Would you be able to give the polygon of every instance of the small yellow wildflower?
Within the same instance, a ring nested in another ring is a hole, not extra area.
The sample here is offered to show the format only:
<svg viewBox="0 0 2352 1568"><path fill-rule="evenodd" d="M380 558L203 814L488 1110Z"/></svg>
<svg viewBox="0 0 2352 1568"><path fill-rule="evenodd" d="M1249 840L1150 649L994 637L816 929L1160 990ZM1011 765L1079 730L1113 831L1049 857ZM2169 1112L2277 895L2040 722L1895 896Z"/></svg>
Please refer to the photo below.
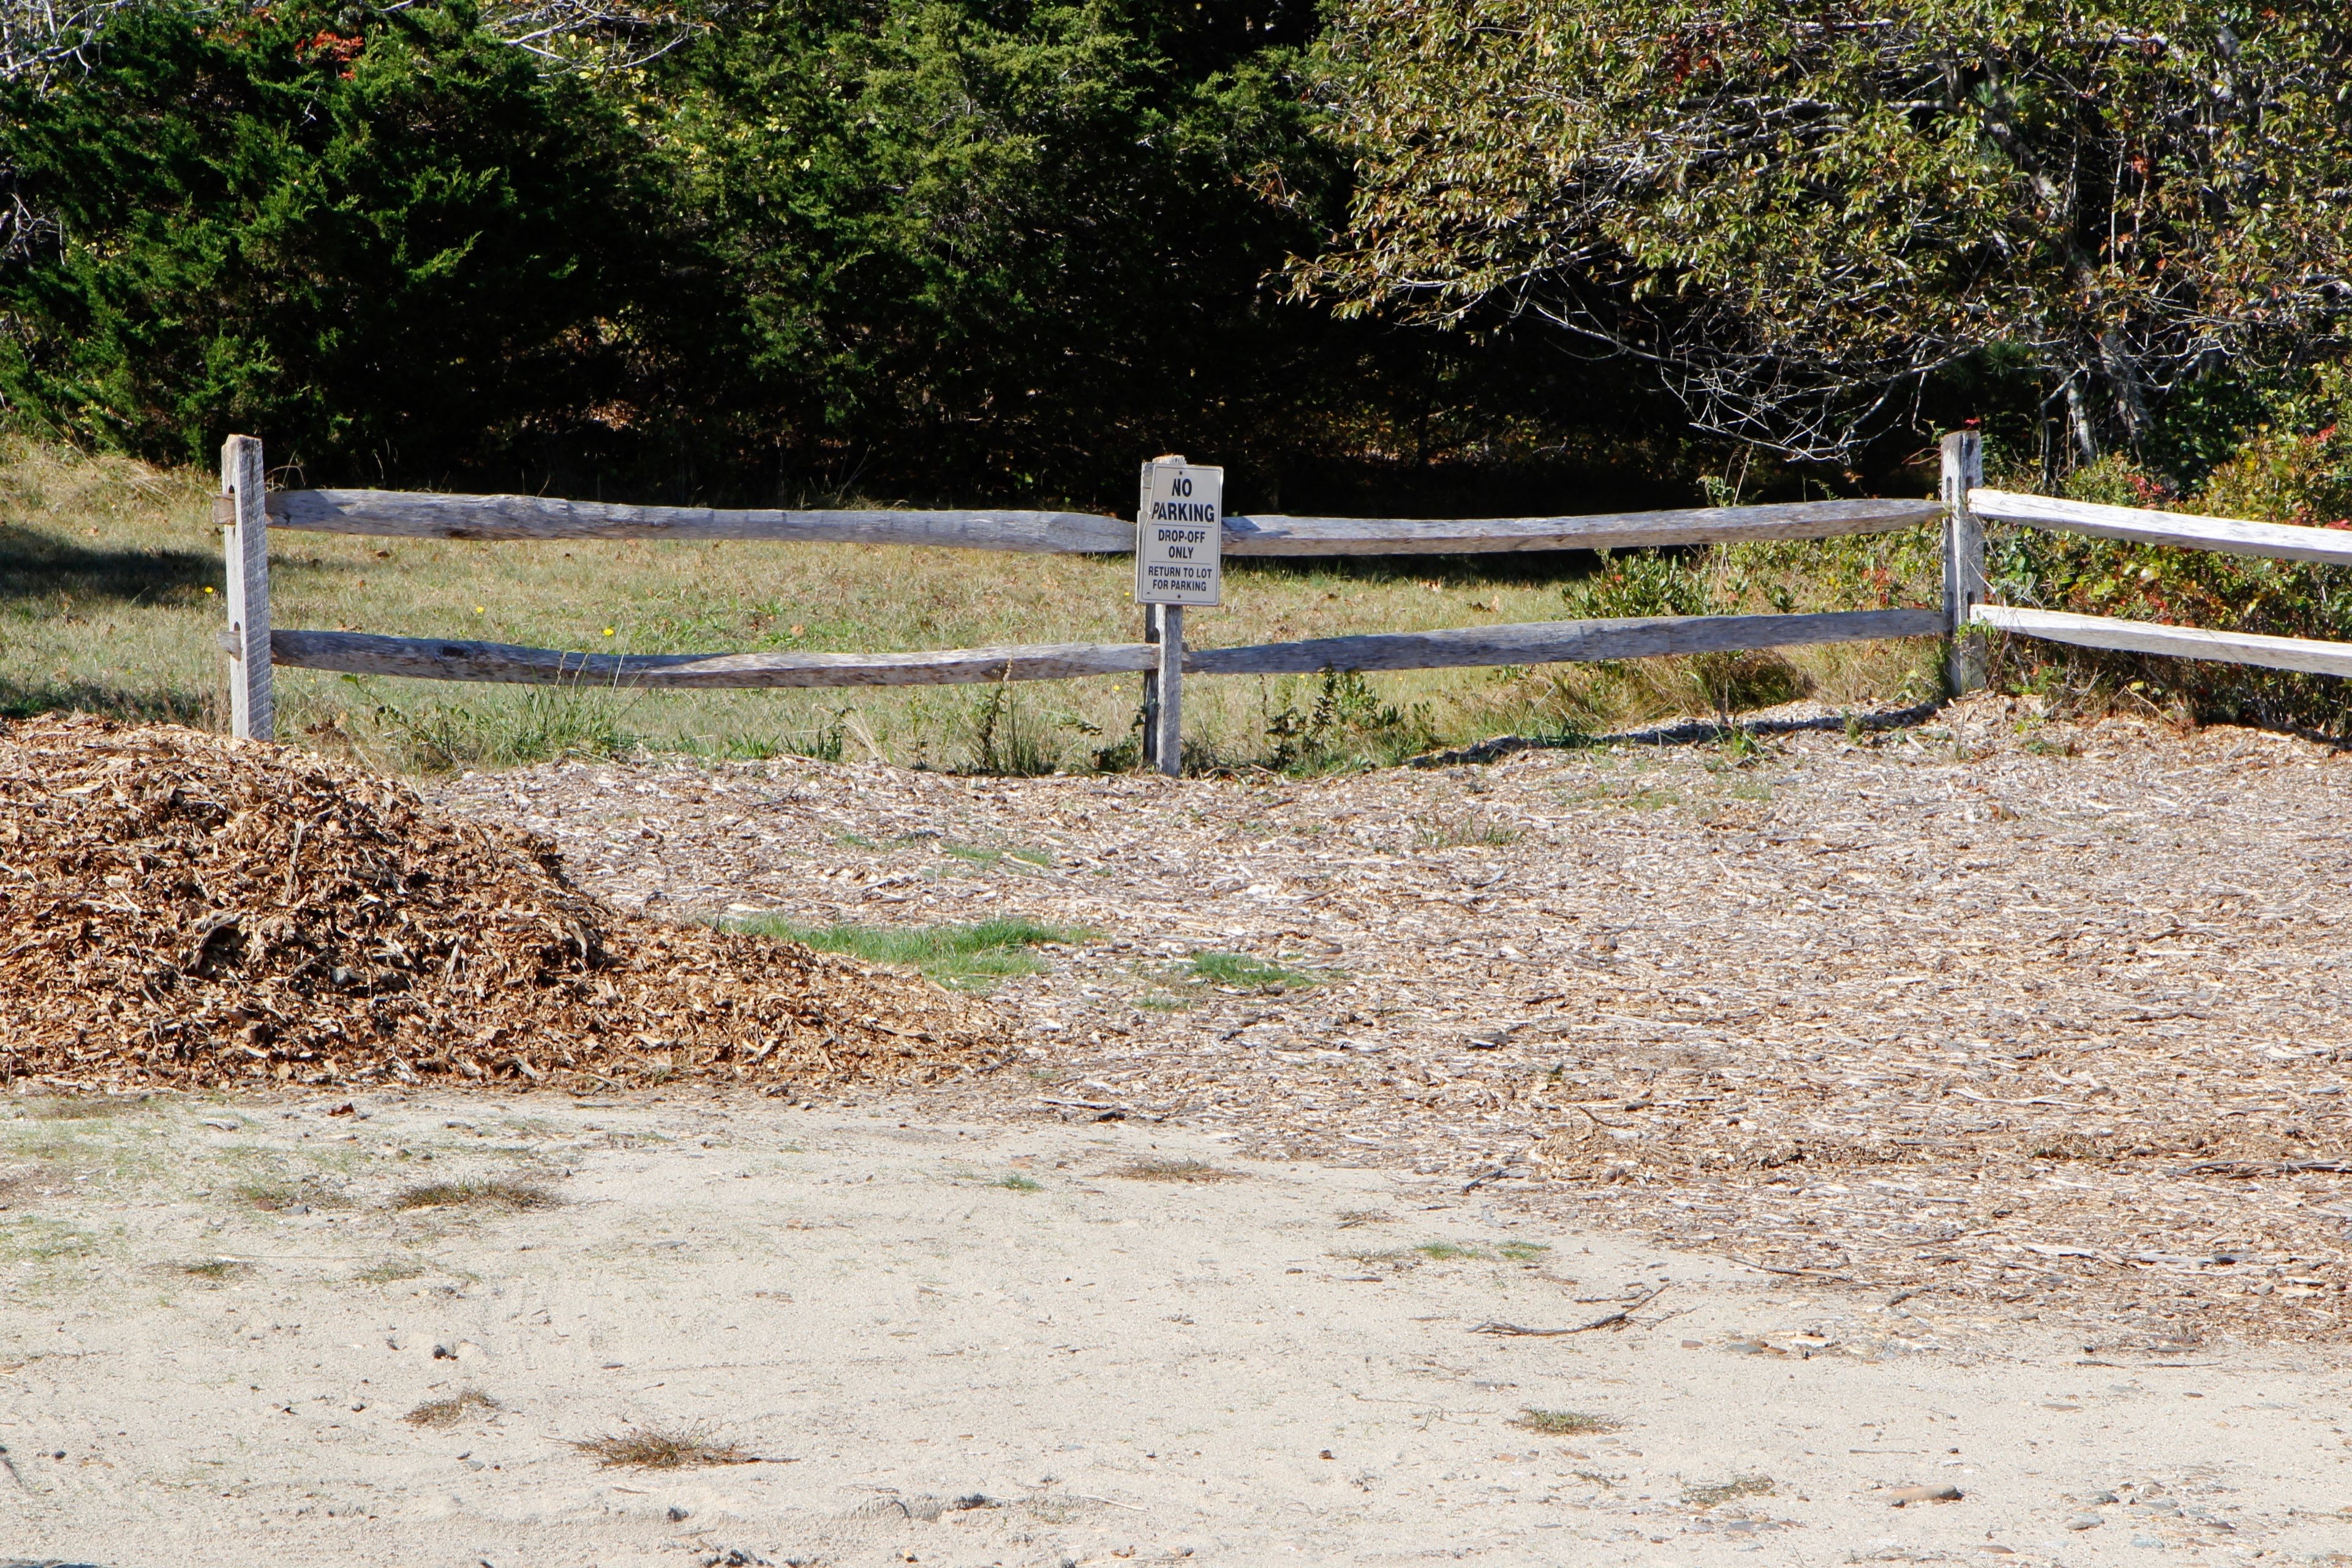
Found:
<svg viewBox="0 0 2352 1568"><path fill-rule="evenodd" d="M203 593L207 595L211 595L215 593L215 589L209 585L205 585L203 589Z"/></svg>
<svg viewBox="0 0 2352 1568"><path fill-rule="evenodd" d="M604 629L603 636L609 637L615 636L615 631L614 627L608 626Z"/></svg>

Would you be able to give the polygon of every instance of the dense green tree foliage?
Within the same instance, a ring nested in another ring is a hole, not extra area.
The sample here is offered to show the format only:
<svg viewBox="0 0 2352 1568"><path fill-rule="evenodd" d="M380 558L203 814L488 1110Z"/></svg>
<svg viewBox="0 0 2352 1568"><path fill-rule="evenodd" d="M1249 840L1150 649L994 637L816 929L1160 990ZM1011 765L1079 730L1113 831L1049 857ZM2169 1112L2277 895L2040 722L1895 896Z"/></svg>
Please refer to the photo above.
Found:
<svg viewBox="0 0 2352 1568"><path fill-rule="evenodd" d="M1306 283L1351 303L1444 322L1482 309L1536 312L1588 346L1653 363L1706 427L1803 457L1839 458L1913 405L1932 374L1976 359L1980 377L2016 368L2084 461L2114 446L2146 452L2165 395L2188 380L2305 365L2340 352L2352 293L2352 24L2340 0L1835 0L1807 5L1761 0L1346 0L1330 37L1334 97L1364 169L1344 242L1301 271Z"/></svg>
<svg viewBox="0 0 2352 1568"><path fill-rule="evenodd" d="M1333 200L1336 160L1311 142L1277 6L1170 10L1147 4L994 5L937 0L886 5L852 3L779 7L731 19L645 77L630 116L672 172L683 226L741 303L719 405L780 432L800 471L844 483L906 484L911 455L947 489L1102 482L1164 447L1223 445L1280 401L1312 402L1292 373L1316 348L1310 325L1260 284L1294 249L1313 247Z"/></svg>
<svg viewBox="0 0 2352 1568"><path fill-rule="evenodd" d="M655 297L664 255L646 240L659 184L648 162L627 157L618 118L574 81L543 79L525 57L482 37L461 11L422 5L372 19L364 33L339 32L333 12L296 5L215 18L161 7L127 11L107 36L102 68L46 95L19 89L5 149L22 218L0 280L0 386L13 406L55 426L160 457L196 458L231 426L270 430L287 454L393 471L431 463L436 452L499 449L557 429L626 380L634 301Z"/></svg>
<svg viewBox="0 0 2352 1568"><path fill-rule="evenodd" d="M839 495L1126 502L1138 459L1168 449L1228 464L1237 505L1467 511L1599 507L1689 492L1704 462L1747 486L1886 485L1931 426L1968 416L2056 469L2118 449L2192 480L2307 391L2344 346L2352 100L2347 24L2320 0L1906 0L1893 7L1759 0L79 0L0 29L0 389L11 419L162 458L203 458L228 428L257 431L313 482L456 483L744 500Z"/></svg>
<svg viewBox="0 0 2352 1568"><path fill-rule="evenodd" d="M463 0L415 0L396 7L157 0L116 10L89 68L20 73L0 130L0 168L16 197L0 267L0 389L16 418L158 458L201 458L230 427L256 431L317 483L394 479L755 499L835 494L1128 501L1138 461L1163 449L1228 463L1250 505L1341 493L1373 476L1421 476L1439 505L1477 505L1462 477L1512 468L1549 486L1579 468L1568 449L1656 439L1614 378L1499 343L1451 343L1286 302L1278 274L1343 215L1347 173L1303 75L1318 22L1306 0L1227 0L1171 9L1137 0L810 0L681 11L588 7L583 30L536 36L562 4L474 10Z"/></svg>

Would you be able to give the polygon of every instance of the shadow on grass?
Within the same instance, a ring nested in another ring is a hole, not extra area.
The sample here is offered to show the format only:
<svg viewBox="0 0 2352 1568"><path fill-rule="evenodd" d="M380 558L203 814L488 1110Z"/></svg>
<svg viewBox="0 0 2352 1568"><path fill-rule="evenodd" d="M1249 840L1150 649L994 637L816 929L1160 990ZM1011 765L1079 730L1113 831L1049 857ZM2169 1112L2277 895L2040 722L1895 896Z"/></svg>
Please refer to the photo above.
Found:
<svg viewBox="0 0 2352 1568"><path fill-rule="evenodd" d="M1431 767L1494 762L1523 751L1638 744L1659 746L1717 744L1763 736L1841 730L1874 731L1912 728L1931 721L1944 710L1945 702L1938 699L1899 709L1785 720L1689 720L1620 732L1597 734L1574 730L1553 735L1505 735L1462 748L1428 752L1406 760L1410 767Z"/></svg>
<svg viewBox="0 0 2352 1568"><path fill-rule="evenodd" d="M0 523L0 599L61 598L72 605L102 601L154 602L169 594L194 592L222 581L225 567L219 556L177 549L117 550L87 548L25 525Z"/></svg>
<svg viewBox="0 0 2352 1568"><path fill-rule="evenodd" d="M25 719L49 712L81 711L139 723L173 722L205 728L214 718L219 705L209 696L175 688L140 690L84 681L47 681L25 684L0 675L0 719Z"/></svg>

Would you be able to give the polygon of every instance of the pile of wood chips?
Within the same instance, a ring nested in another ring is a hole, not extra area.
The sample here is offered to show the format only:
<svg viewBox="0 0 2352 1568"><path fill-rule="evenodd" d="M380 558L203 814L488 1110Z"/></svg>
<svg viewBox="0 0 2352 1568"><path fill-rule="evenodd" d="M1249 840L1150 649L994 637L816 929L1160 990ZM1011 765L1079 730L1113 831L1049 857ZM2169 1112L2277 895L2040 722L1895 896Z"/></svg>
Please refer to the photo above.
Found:
<svg viewBox="0 0 2352 1568"><path fill-rule="evenodd" d="M79 715L0 725L0 1083L29 1076L85 1085L364 1084L432 1079L623 1085L693 1079L803 1086L922 1082L995 1061L994 1021L985 1007L924 981L820 955L793 943L617 915L565 881L551 845L509 828L466 822L425 805L405 787L304 753L173 726L136 727Z"/></svg>

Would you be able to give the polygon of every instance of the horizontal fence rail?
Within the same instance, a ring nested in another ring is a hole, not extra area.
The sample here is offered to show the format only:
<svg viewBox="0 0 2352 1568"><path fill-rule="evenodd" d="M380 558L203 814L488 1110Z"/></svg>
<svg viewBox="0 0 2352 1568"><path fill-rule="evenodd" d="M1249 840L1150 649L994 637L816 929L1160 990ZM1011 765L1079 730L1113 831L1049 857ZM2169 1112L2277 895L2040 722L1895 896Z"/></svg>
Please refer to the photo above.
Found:
<svg viewBox="0 0 2352 1568"><path fill-rule="evenodd" d="M1945 626L1940 612L1913 609L1822 614L1653 617L1520 624L1394 634L1375 634L1245 647L1193 650L1185 655L1184 672L1211 675L1292 674L1601 661L1940 634Z"/></svg>
<svg viewBox="0 0 2352 1568"><path fill-rule="evenodd" d="M2352 677L2352 644L2215 630L1981 604L1972 608L1972 624L2075 646L2243 664L2341 677Z"/></svg>
<svg viewBox="0 0 2352 1568"><path fill-rule="evenodd" d="M387 537L488 542L649 539L890 544L1040 553L1117 553L1133 551L1136 527L1131 521L1085 513L1028 510L741 510L576 501L551 498L338 489L272 492L267 501L269 526L299 531ZM1934 500L1862 500L1572 516L1467 520L1357 519L1268 515L1223 518L1223 553L1238 556L1334 556L1653 548L1748 540L1816 539L1895 529L1937 521L1945 509Z"/></svg>
<svg viewBox="0 0 2352 1568"><path fill-rule="evenodd" d="M1940 520L1945 510L1938 501L1864 500L1557 517L1448 521L1242 516L1225 518L1223 548L1225 554L1250 556L1321 556L1643 549L1743 541L1818 539L1897 529Z"/></svg>
<svg viewBox="0 0 2352 1568"><path fill-rule="evenodd" d="M271 728L273 666L411 679L657 689L929 686L1141 675L1163 719L1176 710L1174 684L1184 675L1307 674L1600 661L1946 634L1965 622L1967 605L1947 585L1944 608L1570 621L1370 634L1218 648L1134 643L1067 643L904 652L583 653L467 640L272 627L268 588L267 528L383 537L468 541L720 540L902 545L1048 553L1131 553L1138 539L1134 521L1081 512L1016 510L732 510L367 489L266 490L260 442L232 436L223 449L223 491L215 505L231 558L228 635L236 734L267 739ZM1955 458L1976 451L1972 434L1947 439L1945 499L1837 500L1618 513L1467 520L1364 519L1252 515L1223 517L1220 554L1279 558L1647 549L1748 541L1823 539L1945 521L1948 558L1956 558L1952 518L1979 469Z"/></svg>
<svg viewBox="0 0 2352 1568"><path fill-rule="evenodd" d="M782 653L652 655L583 654L471 641L311 631L277 631L269 638L275 665L358 674L474 681L659 689L829 688L991 683L1141 673L1156 669L1159 649L1150 644L1066 644L881 654ZM1609 660L1934 635L1944 630L1940 612L1913 609L1805 615L1658 617L1522 624L1398 634L1381 634L1185 651L1181 671L1200 675L1305 674Z"/></svg>
<svg viewBox="0 0 2352 1568"><path fill-rule="evenodd" d="M651 655L583 654L481 642L310 631L278 631L269 639L274 664L347 673L472 681L663 689L726 689L863 687L985 683L1139 673L1155 668L1159 649L1146 643L1035 645L901 653L765 653Z"/></svg>
<svg viewBox="0 0 2352 1568"><path fill-rule="evenodd" d="M1131 552L1136 527L1131 521L1084 513L1030 510L728 510L703 508L641 506L521 496L476 496L373 490L294 490L268 496L269 526L299 531L386 537L469 541L717 540L891 544L1047 553Z"/></svg>
<svg viewBox="0 0 2352 1568"><path fill-rule="evenodd" d="M2352 531L2263 523L2152 510L2133 509L1979 489L1969 491L1969 507L1979 516L2109 539L2196 548L2233 554L2352 565Z"/></svg>

